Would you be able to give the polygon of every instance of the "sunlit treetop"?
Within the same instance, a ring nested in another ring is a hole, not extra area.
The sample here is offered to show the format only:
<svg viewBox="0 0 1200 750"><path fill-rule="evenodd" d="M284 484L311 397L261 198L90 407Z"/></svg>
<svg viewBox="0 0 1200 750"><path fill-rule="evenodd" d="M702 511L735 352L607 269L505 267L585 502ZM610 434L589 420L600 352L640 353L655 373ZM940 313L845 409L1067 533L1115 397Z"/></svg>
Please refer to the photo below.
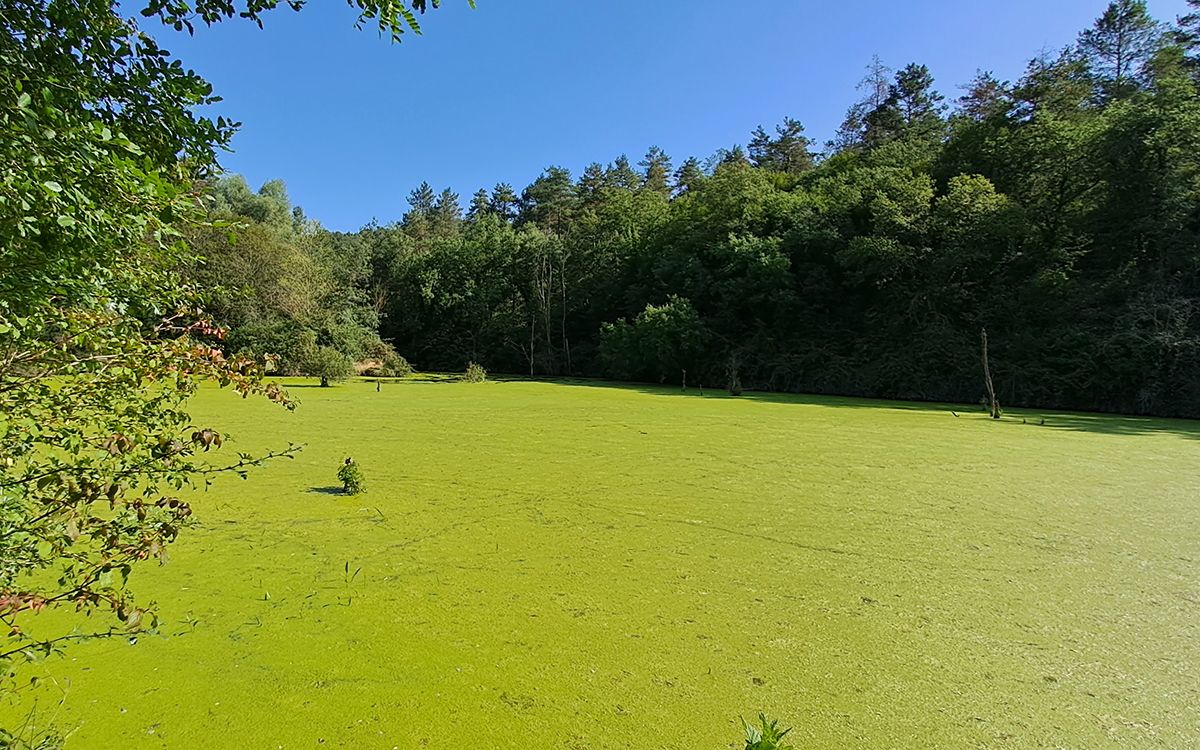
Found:
<svg viewBox="0 0 1200 750"><path fill-rule="evenodd" d="M141 12L144 17L158 17L167 25L181 31L194 32L194 22L198 20L208 26L229 18L238 17L251 20L262 27L264 14L283 4L298 12L305 4L305 0L248 0L242 3L229 0L151 0ZM437 8L442 0L346 0L347 5L358 11L357 27L361 28L368 24L376 24L381 33L389 35L393 41L400 41L402 34L409 30L419 34L421 30L417 15L425 13L428 8ZM467 1L474 8L474 0Z"/></svg>

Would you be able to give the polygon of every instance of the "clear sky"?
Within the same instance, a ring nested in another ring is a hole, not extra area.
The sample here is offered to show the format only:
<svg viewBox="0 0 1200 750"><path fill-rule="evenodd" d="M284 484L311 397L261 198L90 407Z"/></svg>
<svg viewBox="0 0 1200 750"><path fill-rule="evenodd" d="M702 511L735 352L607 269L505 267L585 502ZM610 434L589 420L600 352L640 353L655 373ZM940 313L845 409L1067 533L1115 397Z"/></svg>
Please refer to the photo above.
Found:
<svg viewBox="0 0 1200 750"><path fill-rule="evenodd" d="M916 60L929 66L948 100L982 67L1005 79L1018 77L1030 56L1066 45L1103 10L1106 0L839 0L480 0L472 11L465 0L447 0L423 19L424 35L393 45L372 30L355 31L353 11L339 0L312 0L302 13L278 10L267 16L265 31L240 20L197 32L195 37L155 30L164 45L210 81L225 100L216 110L244 123L224 166L245 175L253 188L272 178L284 178L293 201L332 230L354 230L373 219L388 224L404 213L407 193L423 180L459 192L464 206L475 189L506 180L520 190L549 164L563 165L576 174L591 161L607 162L625 152L635 164L650 144L660 145L677 161L747 141L752 128L796 116L822 144L836 129L873 53L894 68ZM1185 0L1150 0L1150 10L1162 21L1184 12Z"/></svg>

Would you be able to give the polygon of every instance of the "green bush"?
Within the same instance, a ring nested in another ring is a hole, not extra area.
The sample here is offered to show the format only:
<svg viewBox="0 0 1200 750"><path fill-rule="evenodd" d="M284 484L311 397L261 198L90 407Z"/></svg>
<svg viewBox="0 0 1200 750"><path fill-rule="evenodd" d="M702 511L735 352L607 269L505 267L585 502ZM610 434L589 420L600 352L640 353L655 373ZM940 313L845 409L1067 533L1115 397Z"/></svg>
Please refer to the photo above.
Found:
<svg viewBox="0 0 1200 750"><path fill-rule="evenodd" d="M275 359L275 372L287 375L302 374L308 361L312 358L317 350L317 335L315 331L292 321L242 325L231 329L227 342L229 350L257 359L268 355Z"/></svg>
<svg viewBox="0 0 1200 750"><path fill-rule="evenodd" d="M480 365L474 362L470 362L462 378L464 382L478 383L486 381L487 377L486 370Z"/></svg>
<svg viewBox="0 0 1200 750"><path fill-rule="evenodd" d="M759 725L748 724L743 719L743 724L746 733L745 742L745 750L794 750L794 746L784 743L783 739L792 729L779 729L777 720L768 721L765 714L759 713Z"/></svg>
<svg viewBox="0 0 1200 750"><path fill-rule="evenodd" d="M347 457L337 473L337 477L342 484L344 493L350 495L356 495L365 492L365 477L362 471L352 458Z"/></svg>
<svg viewBox="0 0 1200 750"><path fill-rule="evenodd" d="M406 377L412 374L414 370L408 361L402 356L393 351L388 351L383 357L379 367L371 370L368 374L385 377Z"/></svg>
<svg viewBox="0 0 1200 750"><path fill-rule="evenodd" d="M703 351L706 333L700 317L688 299L672 295L663 306L648 304L632 323L623 319L601 326L600 354L607 373L611 376L624 379L655 380L662 382L680 377L681 371L694 366Z"/></svg>
<svg viewBox="0 0 1200 750"><path fill-rule="evenodd" d="M354 364L350 357L331 347L320 346L305 361L303 367L303 374L320 378L321 387L327 387L333 381L340 381L345 380L355 374Z"/></svg>

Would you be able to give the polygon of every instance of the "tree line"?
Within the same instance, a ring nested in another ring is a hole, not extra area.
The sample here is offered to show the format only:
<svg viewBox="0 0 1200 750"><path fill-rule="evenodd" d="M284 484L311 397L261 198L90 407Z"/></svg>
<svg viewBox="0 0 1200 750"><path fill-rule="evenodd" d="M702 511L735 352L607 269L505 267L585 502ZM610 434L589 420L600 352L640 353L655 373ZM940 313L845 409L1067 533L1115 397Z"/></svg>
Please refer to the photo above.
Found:
<svg viewBox="0 0 1200 750"><path fill-rule="evenodd" d="M1200 97L1200 16L1194 13L1168 25L1151 18L1142 0L1115 0L1071 47L1034 58L1016 82L981 72L949 103L920 63L893 70L874 59L835 139L819 148L796 119L753 131L748 142L676 164L657 146L635 164L625 157L589 165L578 177L554 165L521 191L503 183L477 191L464 205L457 194L420 184L401 220L351 233L326 232L290 206L280 182L252 194L238 177L215 182L218 211L252 222L234 245L207 239L195 243L217 275L251 293L213 306L244 352L282 354L286 371L303 372L305 353L332 346L352 359L378 355L389 345L423 369L460 370L471 360L496 371L542 376L584 375L657 382L707 385L972 403L984 393L979 334L987 329L996 395L1005 404L1200 417L1200 243Z"/></svg>

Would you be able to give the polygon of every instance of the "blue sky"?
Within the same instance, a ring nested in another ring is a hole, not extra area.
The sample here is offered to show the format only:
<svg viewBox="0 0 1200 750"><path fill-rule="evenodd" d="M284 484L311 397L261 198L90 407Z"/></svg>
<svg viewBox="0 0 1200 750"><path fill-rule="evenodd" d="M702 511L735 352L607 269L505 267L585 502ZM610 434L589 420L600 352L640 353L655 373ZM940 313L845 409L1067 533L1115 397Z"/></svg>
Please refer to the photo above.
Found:
<svg viewBox="0 0 1200 750"><path fill-rule="evenodd" d="M448 0L424 18L424 35L393 45L372 30L355 31L353 10L337 0L312 0L304 12L273 11L263 31L245 21L198 29L195 37L155 30L164 45L209 80L226 100L215 110L244 123L223 165L244 175L254 188L270 178L284 178L293 201L332 230L353 230L374 219L386 224L404 213L407 193L423 180L460 192L464 205L476 188L507 180L519 190L549 164L563 165L576 174L591 161L606 162L625 152L635 164L651 143L662 146L676 161L746 141L752 128L796 116L821 143L834 132L873 53L895 68L912 61L928 64L948 100L982 67L1005 79L1018 76L1031 55L1065 46L1104 9L1104 0L843 0L833 3L805 0L482 0L471 11L465 0ZM1184 12L1185 0L1150 0L1151 12L1164 21Z"/></svg>

